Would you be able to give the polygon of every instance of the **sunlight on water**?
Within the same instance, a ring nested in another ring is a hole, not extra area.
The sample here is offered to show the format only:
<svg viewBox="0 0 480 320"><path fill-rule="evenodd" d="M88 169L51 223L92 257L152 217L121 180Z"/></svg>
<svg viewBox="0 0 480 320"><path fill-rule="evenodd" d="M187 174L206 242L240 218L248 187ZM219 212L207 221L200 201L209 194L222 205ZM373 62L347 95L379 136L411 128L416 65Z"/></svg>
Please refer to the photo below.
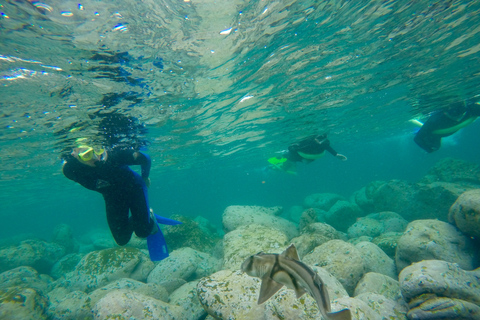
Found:
<svg viewBox="0 0 480 320"><path fill-rule="evenodd" d="M191 153L205 157L234 155L239 159L264 147L272 152L297 139L312 133L327 131L348 141L356 138L373 140L378 137L402 134L412 129L407 120L453 102L477 95L479 66L477 62L480 48L477 42L480 4L473 2L448 2L374 1L366 2L322 1L215 2L211 1L144 1L133 6L124 1L48 1L42 2L2 1L0 57L2 144L6 149L12 140L20 145L29 140L44 137L48 148L40 150L34 144L21 146L32 155L58 153L67 150L77 138L88 137L98 141L101 121L113 114L123 114L150 128L160 128L159 134L171 137L167 139L146 135L152 142L149 149L154 155L164 149L177 150L169 156L178 157ZM196 165L182 158L185 167Z"/></svg>

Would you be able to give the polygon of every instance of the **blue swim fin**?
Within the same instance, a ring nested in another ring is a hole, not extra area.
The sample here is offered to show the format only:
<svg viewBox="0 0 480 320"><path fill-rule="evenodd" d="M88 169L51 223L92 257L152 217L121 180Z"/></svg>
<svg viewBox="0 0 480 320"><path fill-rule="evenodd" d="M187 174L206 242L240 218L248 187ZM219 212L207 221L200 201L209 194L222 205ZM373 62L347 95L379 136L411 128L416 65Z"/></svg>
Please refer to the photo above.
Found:
<svg viewBox="0 0 480 320"><path fill-rule="evenodd" d="M160 216L156 214L154 214L155 217L158 223L166 225L175 225L182 224L182 222L167 218Z"/></svg>
<svg viewBox="0 0 480 320"><path fill-rule="evenodd" d="M155 234L153 234L148 236L147 239L147 244L149 252L150 257L152 261L159 261L164 259L168 257L168 250L164 236L157 222L158 230Z"/></svg>

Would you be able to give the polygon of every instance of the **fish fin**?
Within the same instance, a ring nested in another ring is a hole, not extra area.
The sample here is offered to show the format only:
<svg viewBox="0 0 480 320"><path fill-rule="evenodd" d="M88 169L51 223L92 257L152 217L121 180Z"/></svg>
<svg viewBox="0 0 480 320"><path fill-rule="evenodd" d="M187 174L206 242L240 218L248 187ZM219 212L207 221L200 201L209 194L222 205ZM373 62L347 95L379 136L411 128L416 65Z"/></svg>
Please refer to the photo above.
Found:
<svg viewBox="0 0 480 320"><path fill-rule="evenodd" d="M298 253L294 244L291 244L285 251L281 253L282 256L287 257L294 260L300 261L298 254Z"/></svg>
<svg viewBox="0 0 480 320"><path fill-rule="evenodd" d="M299 298L307 292L302 288L300 287L295 290L296 297L297 299Z"/></svg>
<svg viewBox="0 0 480 320"><path fill-rule="evenodd" d="M281 289L284 285L277 282L272 279L268 276L264 276L262 279L262 283L261 285L260 292L257 304L261 304L263 303L272 297L277 291Z"/></svg>
<svg viewBox="0 0 480 320"><path fill-rule="evenodd" d="M327 313L328 319L331 320L350 320L352 319L351 312L349 309L346 309L336 312Z"/></svg>

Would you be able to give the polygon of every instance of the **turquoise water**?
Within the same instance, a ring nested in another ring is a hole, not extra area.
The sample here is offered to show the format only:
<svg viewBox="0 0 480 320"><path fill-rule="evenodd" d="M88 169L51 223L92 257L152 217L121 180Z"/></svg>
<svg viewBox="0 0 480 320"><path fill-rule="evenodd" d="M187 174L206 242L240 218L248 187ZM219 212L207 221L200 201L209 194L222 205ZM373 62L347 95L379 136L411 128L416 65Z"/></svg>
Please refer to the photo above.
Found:
<svg viewBox="0 0 480 320"><path fill-rule="evenodd" d="M77 236L96 228L107 228L101 195L85 190L62 176L60 155L72 147L76 139L85 138L98 144L125 143L140 145L153 159L150 194L151 207L165 215L204 216L220 228L222 211L229 205L291 206L301 204L305 196L318 192L335 192L347 197L373 180L401 179L414 182L420 179L435 162L448 156L478 163L480 151L478 147L479 123L473 124L444 141L442 148L434 154L426 154L412 141L415 128L408 120L425 115L452 102L474 97L478 94L480 68L478 34L480 3L473 1L265 1L257 2L235 1L222 2L208 1L126 1L0 1L0 141L2 169L0 173L0 237L6 238L29 232L48 239L56 224L70 224ZM298 176L263 171L268 158L304 136L327 131L333 147L349 159L343 163L328 155L310 165L300 165ZM130 119L123 125L118 119Z"/></svg>

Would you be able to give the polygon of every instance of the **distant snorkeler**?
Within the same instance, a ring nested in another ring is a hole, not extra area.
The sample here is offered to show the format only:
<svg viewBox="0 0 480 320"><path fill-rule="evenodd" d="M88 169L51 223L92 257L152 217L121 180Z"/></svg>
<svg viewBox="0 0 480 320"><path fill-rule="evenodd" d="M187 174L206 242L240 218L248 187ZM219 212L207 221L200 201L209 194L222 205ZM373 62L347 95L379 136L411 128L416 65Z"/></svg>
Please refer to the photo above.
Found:
<svg viewBox="0 0 480 320"><path fill-rule="evenodd" d="M63 173L67 178L76 182L88 189L101 193L105 201L107 219L112 235L119 246L127 245L134 231L139 238L146 238L151 260L158 261L168 257L168 252L165 239L157 223L173 225L182 223L177 221L155 215L149 206L147 192L147 188L150 184L149 176L151 164L150 156L133 148L117 147L106 150L85 145L81 145L73 149L72 153L64 156ZM129 168L130 165L141 165L141 176Z"/></svg>
<svg viewBox="0 0 480 320"><path fill-rule="evenodd" d="M319 135L313 135L289 146L287 151L280 157L273 157L268 160L272 168L292 174L296 174L295 163L299 162L310 163L324 156L326 150L327 151L334 156L343 161L347 160L347 157L342 154L337 153L331 146L326 134Z"/></svg>
<svg viewBox="0 0 480 320"><path fill-rule="evenodd" d="M410 121L419 126L420 126L420 130L415 134L414 140L422 149L429 153L436 151L441 147L441 138L452 135L461 129L475 121L480 115L480 102L474 102L470 100L455 103L448 107L448 108L436 111L423 124L419 121L415 119Z"/></svg>

